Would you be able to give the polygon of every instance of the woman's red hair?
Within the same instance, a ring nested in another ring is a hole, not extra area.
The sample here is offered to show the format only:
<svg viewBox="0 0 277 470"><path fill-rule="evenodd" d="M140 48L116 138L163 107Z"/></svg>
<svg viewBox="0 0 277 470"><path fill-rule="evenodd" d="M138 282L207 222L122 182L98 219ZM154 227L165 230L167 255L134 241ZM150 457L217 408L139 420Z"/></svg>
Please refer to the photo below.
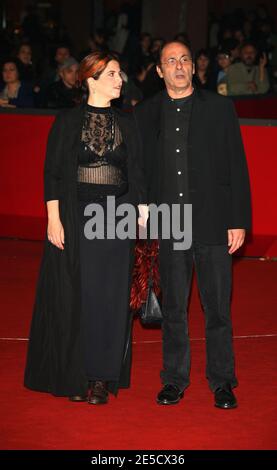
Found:
<svg viewBox="0 0 277 470"><path fill-rule="evenodd" d="M105 69L110 61L114 60L119 62L118 56L113 53L100 51L96 51L88 55L81 61L78 72L78 77L77 86L84 88L85 92L87 88L87 79L91 77L97 80L101 74Z"/></svg>

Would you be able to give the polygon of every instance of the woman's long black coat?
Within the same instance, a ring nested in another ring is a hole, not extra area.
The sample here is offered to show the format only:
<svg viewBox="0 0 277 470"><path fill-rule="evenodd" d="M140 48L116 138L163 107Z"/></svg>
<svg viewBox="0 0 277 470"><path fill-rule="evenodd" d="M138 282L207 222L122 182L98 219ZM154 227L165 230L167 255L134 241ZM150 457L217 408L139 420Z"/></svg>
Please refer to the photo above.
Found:
<svg viewBox="0 0 277 470"><path fill-rule="evenodd" d="M49 134L45 166L45 201L59 200L60 215L65 233L64 251L60 250L46 240L38 281L27 359L24 384L31 389L51 393L58 396L66 396L86 393L87 380L84 374L80 340L80 317L81 307L78 222L77 209L77 150L81 135L85 106L61 112L57 117ZM133 117L114 109L128 153L128 173L130 202L135 205L145 202L144 180L140 165L140 144L137 139L137 134ZM127 325L122 325L126 332L126 344L122 361L121 377L119 383L110 386L110 391L116 394L118 387L128 387L130 376L131 350L131 314ZM130 258L130 285L133 260Z"/></svg>

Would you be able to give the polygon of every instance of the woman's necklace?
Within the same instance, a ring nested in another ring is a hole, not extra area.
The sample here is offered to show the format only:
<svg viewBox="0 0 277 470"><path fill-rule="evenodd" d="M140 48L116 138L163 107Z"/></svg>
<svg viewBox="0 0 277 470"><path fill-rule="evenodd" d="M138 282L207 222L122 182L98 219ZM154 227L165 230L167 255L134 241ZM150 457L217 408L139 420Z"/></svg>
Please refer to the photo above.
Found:
<svg viewBox="0 0 277 470"><path fill-rule="evenodd" d="M7 94L8 98L17 98L18 92L20 86L20 82L19 81L14 85L13 83L11 88L10 89L7 85Z"/></svg>

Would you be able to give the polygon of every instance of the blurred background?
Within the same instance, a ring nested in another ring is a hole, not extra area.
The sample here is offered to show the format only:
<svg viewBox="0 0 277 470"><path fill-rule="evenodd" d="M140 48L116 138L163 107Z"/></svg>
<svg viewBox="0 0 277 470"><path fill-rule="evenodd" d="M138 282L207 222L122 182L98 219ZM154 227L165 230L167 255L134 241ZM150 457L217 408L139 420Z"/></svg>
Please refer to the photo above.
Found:
<svg viewBox="0 0 277 470"><path fill-rule="evenodd" d="M163 42L174 38L192 46L196 65L195 85L229 96L263 95L277 92L277 0L268 0L261 3L254 0L158 0L76 0L0 0L0 61L2 70L0 88L0 106L51 108L70 107L75 105L74 89L79 63L85 55L96 50L112 50L119 54L126 77L120 107L130 108L142 99L152 95L163 87L163 82L156 76L155 67L158 51ZM24 100L7 100L4 90L12 79L22 84ZM241 68L246 67L254 85L240 86ZM255 82L254 75L258 78L261 73L263 78L261 87Z"/></svg>

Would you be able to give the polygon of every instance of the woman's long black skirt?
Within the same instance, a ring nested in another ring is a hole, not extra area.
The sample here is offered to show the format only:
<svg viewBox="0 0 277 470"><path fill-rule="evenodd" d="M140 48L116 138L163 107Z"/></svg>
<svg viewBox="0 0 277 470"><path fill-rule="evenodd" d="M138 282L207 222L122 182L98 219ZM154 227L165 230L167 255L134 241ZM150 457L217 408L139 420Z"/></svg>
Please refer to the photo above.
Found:
<svg viewBox="0 0 277 470"><path fill-rule="evenodd" d="M112 239L89 239L85 237L84 228L90 217L84 215L84 208L90 203L79 201L80 260L81 274L81 316L82 342L85 371L88 381L102 380L108 383L115 383L119 381L124 351L126 336L126 326L129 320L130 263L131 239L122 240L118 238ZM127 196L121 196L116 201L116 206L126 201ZM110 221L105 218L105 231ZM104 207L106 215L106 208L104 203Z"/></svg>

